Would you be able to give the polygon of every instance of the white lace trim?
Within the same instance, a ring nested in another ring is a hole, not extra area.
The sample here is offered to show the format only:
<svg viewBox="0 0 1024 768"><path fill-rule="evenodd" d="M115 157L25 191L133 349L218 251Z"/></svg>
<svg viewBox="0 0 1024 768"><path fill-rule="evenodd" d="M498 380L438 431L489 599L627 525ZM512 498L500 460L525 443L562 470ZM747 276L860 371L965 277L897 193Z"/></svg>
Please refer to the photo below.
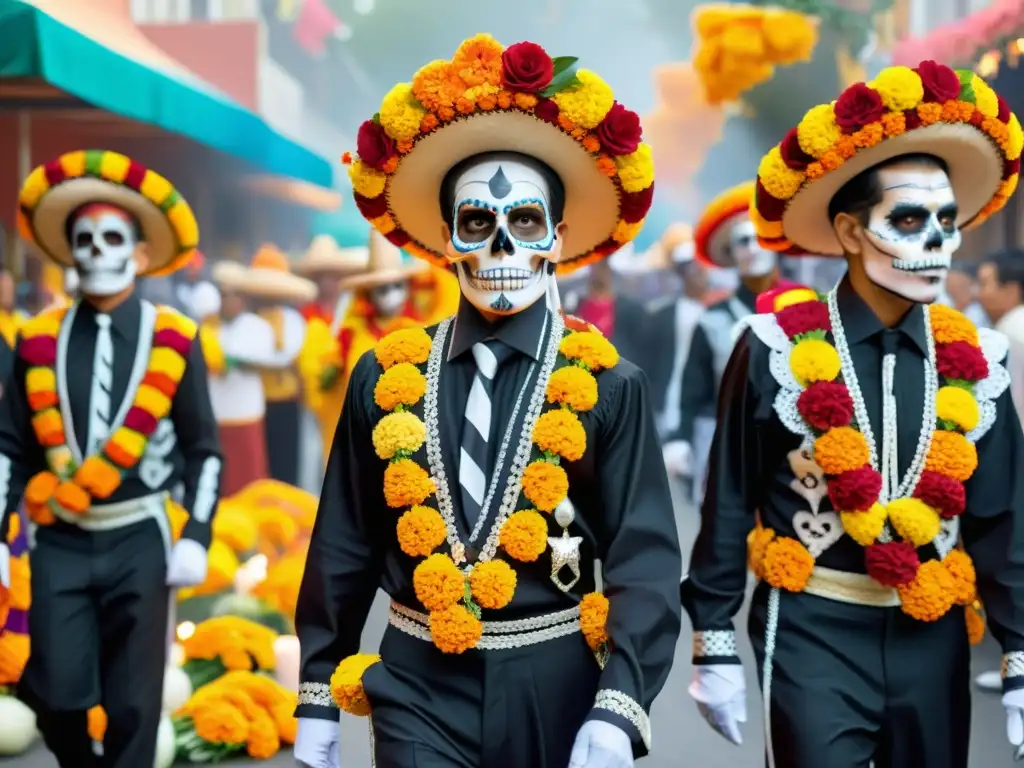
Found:
<svg viewBox="0 0 1024 768"><path fill-rule="evenodd" d="M595 702L594 708L607 710L625 718L637 729L647 750L651 750L652 734L650 718L641 705L628 695L620 691L609 689L603 689L598 691Z"/></svg>
<svg viewBox="0 0 1024 768"><path fill-rule="evenodd" d="M575 607L554 613L524 619L507 621L488 621L483 623L483 635L475 648L481 650L506 650L526 647L562 637L581 631L579 605ZM409 636L428 642L432 641L429 615L392 601L389 610L389 624Z"/></svg>
<svg viewBox="0 0 1024 768"><path fill-rule="evenodd" d="M966 437L975 444L992 428L996 418L996 402L1010 384L1010 376L1004 365L1008 352L1008 340L1003 334L991 329L982 328L978 330L981 349L988 366L988 376L974 385L974 395L979 405L980 415L979 423Z"/></svg>
<svg viewBox="0 0 1024 768"><path fill-rule="evenodd" d="M693 633L693 650L692 654L694 658L713 657L722 657L737 656L738 652L735 634L734 630L713 630L709 631L698 631Z"/></svg>
<svg viewBox="0 0 1024 768"><path fill-rule="evenodd" d="M321 683L304 682L300 684L298 692L298 705L311 705L338 708L331 694L330 685Z"/></svg>

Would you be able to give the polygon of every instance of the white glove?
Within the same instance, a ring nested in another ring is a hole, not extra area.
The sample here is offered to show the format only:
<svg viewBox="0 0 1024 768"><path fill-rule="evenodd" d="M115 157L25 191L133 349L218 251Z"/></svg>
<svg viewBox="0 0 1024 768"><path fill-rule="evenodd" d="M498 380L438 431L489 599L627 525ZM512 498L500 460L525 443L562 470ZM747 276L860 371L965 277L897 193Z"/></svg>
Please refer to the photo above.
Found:
<svg viewBox="0 0 1024 768"><path fill-rule="evenodd" d="M663 445L663 457L666 468L669 474L678 477L690 476L693 471L693 456L690 444L685 441L669 441Z"/></svg>
<svg viewBox="0 0 1024 768"><path fill-rule="evenodd" d="M688 690L690 695L696 702L701 713L707 721L717 732L736 745L742 745L741 723L745 723L747 719L746 690L744 671L741 664L694 665L694 679Z"/></svg>
<svg viewBox="0 0 1024 768"><path fill-rule="evenodd" d="M603 721L591 720L585 723L578 733L570 757L569 768L633 768L634 764L632 745L629 735L615 725Z"/></svg>
<svg viewBox="0 0 1024 768"><path fill-rule="evenodd" d="M1024 760L1024 689L1016 689L1003 694L1002 702L1007 716L1007 737L1010 743L1014 748L1014 760L1019 761Z"/></svg>
<svg viewBox="0 0 1024 768"><path fill-rule="evenodd" d="M207 549L197 541L183 538L173 545L168 565L166 583L170 586L178 588L198 586L204 583L207 577L208 557Z"/></svg>
<svg viewBox="0 0 1024 768"><path fill-rule="evenodd" d="M299 718L296 739L294 744L293 753L296 764L300 768L340 768L340 721L314 718Z"/></svg>
<svg viewBox="0 0 1024 768"><path fill-rule="evenodd" d="M9 590L11 581L10 574L10 551L8 545L0 542L0 586Z"/></svg>

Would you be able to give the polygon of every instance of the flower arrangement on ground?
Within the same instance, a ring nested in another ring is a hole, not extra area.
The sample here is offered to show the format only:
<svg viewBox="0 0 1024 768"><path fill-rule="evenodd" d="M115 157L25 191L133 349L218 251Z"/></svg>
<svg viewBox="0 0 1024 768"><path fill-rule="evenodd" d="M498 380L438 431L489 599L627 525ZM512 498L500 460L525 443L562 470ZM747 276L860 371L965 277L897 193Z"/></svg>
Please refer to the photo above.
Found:
<svg viewBox="0 0 1024 768"><path fill-rule="evenodd" d="M276 632L261 624L236 616L219 616L199 623L192 635L180 641L184 655L183 669L189 675L194 691L231 671L273 671L275 667L274 643L278 636Z"/></svg>
<svg viewBox="0 0 1024 768"><path fill-rule="evenodd" d="M29 566L27 542L20 515L12 515L9 534L11 583L0 600L0 756L12 756L24 753L36 739L37 734L35 716L29 708L14 696L14 687L19 681L30 654L30 641L27 631L27 613L31 603Z"/></svg>

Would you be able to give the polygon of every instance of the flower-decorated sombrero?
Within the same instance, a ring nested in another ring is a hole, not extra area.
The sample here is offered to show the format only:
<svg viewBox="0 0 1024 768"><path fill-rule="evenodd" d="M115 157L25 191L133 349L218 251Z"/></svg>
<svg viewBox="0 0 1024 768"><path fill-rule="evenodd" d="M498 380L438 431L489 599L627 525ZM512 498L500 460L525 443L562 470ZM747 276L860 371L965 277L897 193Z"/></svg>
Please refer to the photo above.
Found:
<svg viewBox="0 0 1024 768"><path fill-rule="evenodd" d="M19 194L18 225L21 236L48 257L62 266L75 266L65 227L68 217L77 209L86 203L108 203L127 211L137 220L148 247L150 262L143 276L157 276L171 274L189 262L198 244L199 230L193 211L169 181L154 171L116 152L101 150L78 150L36 168L26 179Z"/></svg>
<svg viewBox="0 0 1024 768"><path fill-rule="evenodd" d="M748 218L755 185L752 180L735 186L719 194L706 206L699 219L693 234L694 254L700 263L712 267L730 268L736 266L729 252L729 238L730 228L735 221Z"/></svg>
<svg viewBox="0 0 1024 768"><path fill-rule="evenodd" d="M296 274L311 277L321 275L330 275L343 276L355 274L366 269L369 256L368 249L364 246L340 248L332 235L322 234L314 238L305 254L293 264L293 269Z"/></svg>
<svg viewBox="0 0 1024 768"><path fill-rule="evenodd" d="M613 91L595 72L577 68L575 57L552 57L536 43L522 42L506 48L489 35L481 34L462 42L452 59L431 62L417 72L410 83L399 83L385 96L379 113L360 127L357 158L346 157L359 211L396 246L439 266L446 266L442 216L436 200L444 177L451 168L468 157L487 152L519 152L546 163L558 174L566 190L564 220L568 227L558 271L564 273L607 256L637 237L653 198L654 170L650 147L642 142L639 116L616 102Z"/></svg>
<svg viewBox="0 0 1024 768"><path fill-rule="evenodd" d="M222 287L256 299L287 303L306 303L316 298L318 288L311 280L292 274L287 256L271 244L264 244L253 256L248 266L233 262L220 262L214 265L213 277Z"/></svg>
<svg viewBox="0 0 1024 768"><path fill-rule="evenodd" d="M793 254L842 255L826 211L832 198L844 184L863 171L885 160L908 154L930 154L946 162L959 209L958 224L962 230L973 229L1003 207L1017 187L1024 133L1016 116L990 86L970 70L955 70L928 60L914 69L902 66L888 67L869 83L858 83L846 89L834 103L816 106L760 162L752 216L762 245L775 251Z"/></svg>
<svg viewBox="0 0 1024 768"><path fill-rule="evenodd" d="M411 279L426 272L429 268L426 264L420 261L403 258L401 250L377 231L371 231L367 251L367 266L362 272L341 278L339 285L342 290L363 290Z"/></svg>

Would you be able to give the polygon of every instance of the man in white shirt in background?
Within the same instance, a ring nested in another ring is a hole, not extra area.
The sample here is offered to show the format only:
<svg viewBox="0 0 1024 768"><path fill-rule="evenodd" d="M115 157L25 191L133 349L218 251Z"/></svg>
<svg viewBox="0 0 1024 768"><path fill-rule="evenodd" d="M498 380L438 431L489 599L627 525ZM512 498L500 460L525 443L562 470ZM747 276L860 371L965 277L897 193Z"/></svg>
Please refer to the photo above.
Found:
<svg viewBox="0 0 1024 768"><path fill-rule="evenodd" d="M962 313L974 324L978 327L991 327L991 320L978 300L978 281L971 266L954 264L948 274L946 284L940 302L956 309Z"/></svg>

